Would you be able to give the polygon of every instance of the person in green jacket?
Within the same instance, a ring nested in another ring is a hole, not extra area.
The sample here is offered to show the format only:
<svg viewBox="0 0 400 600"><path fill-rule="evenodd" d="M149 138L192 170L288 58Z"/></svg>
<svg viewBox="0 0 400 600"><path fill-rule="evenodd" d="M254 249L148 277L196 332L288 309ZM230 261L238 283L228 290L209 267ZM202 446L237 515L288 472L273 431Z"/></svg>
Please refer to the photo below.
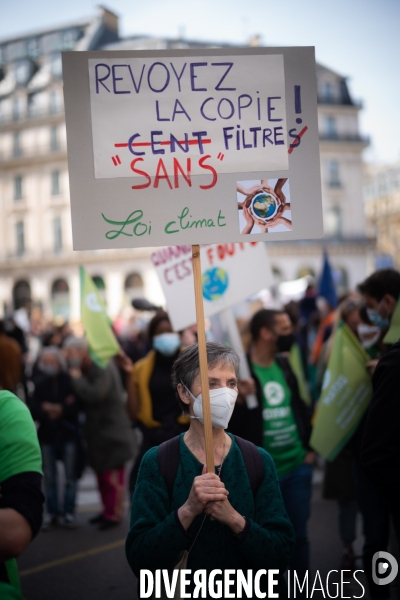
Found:
<svg viewBox="0 0 400 600"><path fill-rule="evenodd" d="M40 529L42 522L44 498L41 490L42 476L42 458L35 426L29 411L23 402L11 392L0 390L0 596L1 600L23 600L21 593L16 559L25 549Z"/></svg>
<svg viewBox="0 0 400 600"><path fill-rule="evenodd" d="M160 473L157 459L158 447L150 449L142 459L132 503L130 529L126 542L126 555L132 571L139 578L142 568L154 572L159 569L173 570L184 550L190 550L186 568L191 570L240 569L246 574L247 570L278 569L282 582L294 545L294 533L283 504L274 464L269 454L263 448L257 448L262 460L262 478L255 495L251 487L243 456L235 437L225 432L234 407L238 391L238 356L231 348L210 341L207 345L207 353L215 469L215 473L206 473L206 461L199 364L197 343L187 347L178 357L173 368L173 381L182 410L192 418L189 430L179 436L179 453L180 459L171 497L164 478ZM261 581L261 589L267 590L266 576ZM282 587L281 598L286 597Z"/></svg>

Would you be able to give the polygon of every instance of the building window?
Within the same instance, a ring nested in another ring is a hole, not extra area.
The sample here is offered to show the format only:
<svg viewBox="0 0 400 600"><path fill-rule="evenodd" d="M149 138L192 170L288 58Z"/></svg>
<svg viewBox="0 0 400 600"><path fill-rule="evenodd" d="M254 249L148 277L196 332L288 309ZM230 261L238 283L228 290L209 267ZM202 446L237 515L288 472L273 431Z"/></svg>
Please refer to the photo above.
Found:
<svg viewBox="0 0 400 600"><path fill-rule="evenodd" d="M21 175L17 175L14 179L14 200L21 200L23 197L23 179Z"/></svg>
<svg viewBox="0 0 400 600"><path fill-rule="evenodd" d="M58 254L62 251L63 247L62 238L62 224L61 217L57 217L53 219L53 232L54 250L54 254Z"/></svg>
<svg viewBox="0 0 400 600"><path fill-rule="evenodd" d="M19 98L15 98L13 102L13 119L15 120L19 120L21 117L21 103Z"/></svg>
<svg viewBox="0 0 400 600"><path fill-rule="evenodd" d="M70 319L70 300L69 287L67 281L64 279L58 279L53 282L52 286L51 295L51 300L53 317L62 317L66 320Z"/></svg>
<svg viewBox="0 0 400 600"><path fill-rule="evenodd" d="M328 103L332 103L333 99L333 87L331 83L329 82L324 82L322 88L322 96L324 101Z"/></svg>
<svg viewBox="0 0 400 600"><path fill-rule="evenodd" d="M341 208L336 206L331 208L326 215L325 224L326 231L330 236L335 237L342 237L342 213Z"/></svg>
<svg viewBox="0 0 400 600"><path fill-rule="evenodd" d="M15 68L15 76L17 84L21 85L25 85L27 82L29 78L30 74L30 63L27 61L20 61L16 63Z"/></svg>
<svg viewBox="0 0 400 600"><path fill-rule="evenodd" d="M330 160L328 164L328 168L329 178L328 182L330 187L339 187L341 186L339 170L339 165L338 161L334 160Z"/></svg>
<svg viewBox="0 0 400 600"><path fill-rule="evenodd" d="M336 138L336 121L334 117L328 116L326 119L326 133L328 138L332 139Z"/></svg>
<svg viewBox="0 0 400 600"><path fill-rule="evenodd" d="M127 275L124 286L127 297L129 301L133 300L135 298L143 296L144 291L143 288L144 285L143 280L140 274L136 272Z"/></svg>
<svg viewBox="0 0 400 600"><path fill-rule="evenodd" d="M13 156L16 157L21 156L22 152L21 145L21 139L20 132L14 132L13 137Z"/></svg>
<svg viewBox="0 0 400 600"><path fill-rule="evenodd" d="M74 46L79 36L79 31L75 29L70 30L64 31L63 36L63 48L64 50L68 50L73 49Z"/></svg>
<svg viewBox="0 0 400 600"><path fill-rule="evenodd" d="M58 111L58 94L56 91L52 91L50 95L50 113L52 114L56 114Z"/></svg>
<svg viewBox="0 0 400 600"><path fill-rule="evenodd" d="M50 132L50 147L51 151L55 151L59 149L58 130L57 126L52 126Z"/></svg>
<svg viewBox="0 0 400 600"><path fill-rule="evenodd" d="M62 75L62 66L61 53L58 52L51 55L51 73L53 77L61 77Z"/></svg>
<svg viewBox="0 0 400 600"><path fill-rule="evenodd" d="M93 276L93 281L95 284L98 290L102 292L103 291L105 291L105 287L106 288L104 280L102 276Z"/></svg>
<svg viewBox="0 0 400 600"><path fill-rule="evenodd" d="M10 61L14 61L16 60L25 58L27 55L27 50L26 41L24 40L20 40L22 41L15 42L8 45L8 57Z"/></svg>
<svg viewBox="0 0 400 600"><path fill-rule="evenodd" d="M22 256L25 252L25 243L24 222L22 221L18 221L15 226L16 244L16 252L17 256Z"/></svg>
<svg viewBox="0 0 400 600"><path fill-rule="evenodd" d="M54 53L62 49L62 36L61 32L55 32L46 35L41 38L42 44L43 53L46 54Z"/></svg>
<svg viewBox="0 0 400 600"><path fill-rule="evenodd" d="M59 171L53 171L51 174L51 194L54 195L59 195L60 193L60 175Z"/></svg>
<svg viewBox="0 0 400 600"><path fill-rule="evenodd" d="M27 112L28 116L34 116L35 112L35 95L33 94L29 94L27 97Z"/></svg>
<svg viewBox="0 0 400 600"><path fill-rule="evenodd" d="M16 310L23 307L29 309L31 305L31 293L30 286L29 282L24 280L20 280L15 283L13 290L13 301L14 309Z"/></svg>
<svg viewBox="0 0 400 600"><path fill-rule="evenodd" d="M28 41L28 54L30 58L35 58L39 55L40 51L39 46L39 40L38 38L34 38Z"/></svg>

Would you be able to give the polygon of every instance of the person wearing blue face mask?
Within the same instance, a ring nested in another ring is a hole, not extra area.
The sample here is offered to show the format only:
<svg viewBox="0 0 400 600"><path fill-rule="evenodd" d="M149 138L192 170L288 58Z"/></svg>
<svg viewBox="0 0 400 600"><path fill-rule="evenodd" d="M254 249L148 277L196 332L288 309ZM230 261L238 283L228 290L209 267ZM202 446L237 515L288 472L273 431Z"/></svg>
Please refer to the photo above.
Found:
<svg viewBox="0 0 400 600"><path fill-rule="evenodd" d="M132 377L134 383L128 403L130 408L129 415L131 419L141 431L143 438L140 449L131 473L129 485L131 495L134 490L141 460L145 453L151 448L181 433L187 429L189 421L188 416L183 416L175 397L175 391L172 386L171 377L172 367L180 352L181 342L179 334L174 332L167 313L159 310L149 323L148 332L148 340L152 347L149 353L134 365Z"/></svg>
<svg viewBox="0 0 400 600"><path fill-rule="evenodd" d="M365 419L363 434L360 451L361 455L361 463L366 475L376 487L389 504L398 541L400 544L400 403L399 399L400 383L400 340L391 345L379 361L375 369L372 380L373 388L373 397ZM374 273L357 287L364 298L368 311L368 317L373 324L385 329L390 326L400 295L400 273L393 269L385 269Z"/></svg>

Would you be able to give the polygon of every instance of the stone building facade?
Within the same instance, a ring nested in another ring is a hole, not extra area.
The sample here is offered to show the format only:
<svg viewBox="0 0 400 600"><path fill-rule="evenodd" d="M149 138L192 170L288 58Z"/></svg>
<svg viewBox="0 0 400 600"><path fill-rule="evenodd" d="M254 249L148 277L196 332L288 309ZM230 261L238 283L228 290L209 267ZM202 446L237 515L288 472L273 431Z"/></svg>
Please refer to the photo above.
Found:
<svg viewBox="0 0 400 600"><path fill-rule="evenodd" d="M78 265L83 263L104 293L110 315L114 317L134 297L143 295L156 304L163 303L162 293L150 259L151 249L141 249L83 252L72 252L65 120L63 103L61 57L62 50L196 48L212 45L183 39L158 39L151 37L119 38L117 15L101 7L92 20L65 24L60 27L0 41L0 316L6 309L35 304L41 306L46 315L78 319L80 299ZM358 115L361 106L350 97L345 78L318 64L317 72L323 206L326 237L323 241L280 243L267 243L276 282L293 279L307 272L316 274L320 271L322 247L327 248L343 288L352 287L366 275L373 243L366 238L362 196L362 152L369 142L359 134Z"/></svg>
<svg viewBox="0 0 400 600"><path fill-rule="evenodd" d="M367 224L367 232L376 239L376 269L388 266L393 266L400 270L400 162L386 165L369 165L365 167L364 195Z"/></svg>

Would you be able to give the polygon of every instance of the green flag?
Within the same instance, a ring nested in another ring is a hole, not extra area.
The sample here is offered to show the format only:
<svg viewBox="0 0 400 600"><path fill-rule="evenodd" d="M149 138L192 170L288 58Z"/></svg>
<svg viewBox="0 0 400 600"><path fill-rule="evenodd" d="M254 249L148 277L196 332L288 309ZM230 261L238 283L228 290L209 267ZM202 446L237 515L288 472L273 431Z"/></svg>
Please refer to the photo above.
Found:
<svg viewBox="0 0 400 600"><path fill-rule="evenodd" d="M306 404L311 405L311 397L306 378L305 374L302 360L301 355L301 351L300 347L298 343L294 343L292 346L289 357L289 362L291 367L293 371L296 376L299 388L300 395Z"/></svg>
<svg viewBox="0 0 400 600"><path fill-rule="evenodd" d="M389 329L388 330L383 341L386 344L391 344L395 343L400 340L400 299L399 297L394 313L393 313Z"/></svg>
<svg viewBox="0 0 400 600"><path fill-rule="evenodd" d="M310 444L315 450L328 460L332 461L351 438L357 427L372 397L372 388L371 379L366 368L366 364L370 359L354 334L345 323L341 323L336 332L330 357L323 381L322 392L318 406Z"/></svg>
<svg viewBox="0 0 400 600"><path fill-rule="evenodd" d="M97 288L94 282L81 265L80 268L81 294L81 319L85 329L90 354L94 362L104 369L113 355L114 356L120 352L119 345L110 326L110 320L106 312L105 306Z"/></svg>

